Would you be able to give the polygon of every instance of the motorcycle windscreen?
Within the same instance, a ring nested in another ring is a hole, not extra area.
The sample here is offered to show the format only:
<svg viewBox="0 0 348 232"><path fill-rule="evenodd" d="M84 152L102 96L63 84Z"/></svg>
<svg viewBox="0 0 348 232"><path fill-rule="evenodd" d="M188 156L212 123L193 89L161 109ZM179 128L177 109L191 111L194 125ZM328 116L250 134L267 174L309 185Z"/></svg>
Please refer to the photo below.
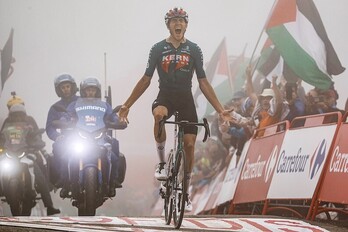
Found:
<svg viewBox="0 0 348 232"><path fill-rule="evenodd" d="M101 101L100 99L94 98L79 98L76 103L75 108L78 119L76 126L78 128L91 133L105 128L104 117L106 113L106 109L107 109L105 102Z"/></svg>
<svg viewBox="0 0 348 232"><path fill-rule="evenodd" d="M32 129L27 123L23 122L12 122L10 123L6 123L3 128L2 133L5 139L4 148L13 152L23 152L28 146L27 141L27 137L29 133Z"/></svg>

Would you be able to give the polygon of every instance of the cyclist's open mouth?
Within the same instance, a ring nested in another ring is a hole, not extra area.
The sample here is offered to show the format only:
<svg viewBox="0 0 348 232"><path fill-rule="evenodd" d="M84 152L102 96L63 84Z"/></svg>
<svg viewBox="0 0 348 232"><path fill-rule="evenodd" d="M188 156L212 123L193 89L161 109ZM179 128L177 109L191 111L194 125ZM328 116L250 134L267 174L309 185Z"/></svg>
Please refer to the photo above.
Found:
<svg viewBox="0 0 348 232"><path fill-rule="evenodd" d="M182 30L183 29L175 29L175 33L177 34L181 34Z"/></svg>

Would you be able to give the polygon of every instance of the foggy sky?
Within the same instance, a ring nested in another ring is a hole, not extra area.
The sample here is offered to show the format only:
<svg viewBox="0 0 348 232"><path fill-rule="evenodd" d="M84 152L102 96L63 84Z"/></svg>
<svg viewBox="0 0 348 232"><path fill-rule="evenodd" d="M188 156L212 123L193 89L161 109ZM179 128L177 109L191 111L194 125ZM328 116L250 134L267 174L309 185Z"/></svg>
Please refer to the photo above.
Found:
<svg viewBox="0 0 348 232"><path fill-rule="evenodd" d="M14 73L6 83L0 98L0 124L7 115L6 103L10 96L10 92L15 90L25 101L28 113L36 119L40 127L44 127L49 107L58 100L53 87L53 79L62 72L70 73L78 83L87 76L92 75L99 77L102 82L104 94L105 76L107 84L112 86L114 106L124 102L139 79L144 73L149 51L152 45L168 36L168 32L164 23L164 14L173 6L181 6L189 13L189 23L186 37L199 45L202 49L205 62L208 62L221 40L226 37L228 55L239 55L247 43L246 56L251 56L274 0L204 0L176 1L152 0L0 0L0 47L3 47L10 33L10 29L14 28ZM144 94L132 107L129 115L130 125L125 131L116 132L123 152L128 155L145 155L151 159L157 160L152 133L153 121L151 113L151 105L157 93L158 82L157 73L153 78L150 88ZM348 64L348 27L343 24L347 21L348 0L314 0L318 9L329 37L344 67ZM346 72L334 78L340 97L338 107L343 108L348 95L346 88L348 82ZM106 53L106 74L104 63L104 53ZM258 45L257 56L263 43ZM50 144L49 139L45 136L46 141ZM197 83L195 75L193 81ZM50 145L46 148L50 151Z"/></svg>

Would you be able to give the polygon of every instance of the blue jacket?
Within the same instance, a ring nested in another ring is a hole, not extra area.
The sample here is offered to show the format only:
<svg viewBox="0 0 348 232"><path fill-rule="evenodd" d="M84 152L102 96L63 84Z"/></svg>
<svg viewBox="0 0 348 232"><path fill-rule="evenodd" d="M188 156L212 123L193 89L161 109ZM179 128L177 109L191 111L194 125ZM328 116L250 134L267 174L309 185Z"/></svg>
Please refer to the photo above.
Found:
<svg viewBox="0 0 348 232"><path fill-rule="evenodd" d="M112 112L112 107L108 103L96 98L79 98L78 100L71 103L69 105L67 108L67 113L63 115L62 119L69 121L73 120L77 120L77 124L79 124L86 129L88 128L95 129L95 127L105 127L105 122L107 121L115 123L119 122L118 116ZM104 121L99 121L101 119Z"/></svg>
<svg viewBox="0 0 348 232"><path fill-rule="evenodd" d="M72 102L76 101L79 97L75 95L68 101L62 99L57 102L50 107L47 118L46 125L46 131L47 135L51 140L55 141L57 137L61 135L61 134L56 128L52 126L52 122L56 120L60 120L63 115L64 115L64 111L61 110L63 109L67 110L68 105Z"/></svg>

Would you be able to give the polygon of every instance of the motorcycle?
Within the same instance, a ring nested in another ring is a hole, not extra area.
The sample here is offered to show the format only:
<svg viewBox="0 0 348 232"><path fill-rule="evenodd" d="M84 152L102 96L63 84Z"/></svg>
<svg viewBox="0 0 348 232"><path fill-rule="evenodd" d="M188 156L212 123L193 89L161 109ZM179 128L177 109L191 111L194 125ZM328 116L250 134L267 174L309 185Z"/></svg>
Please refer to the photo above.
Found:
<svg viewBox="0 0 348 232"><path fill-rule="evenodd" d="M43 129L33 132L27 127L25 123L10 123L5 126L1 136L4 143L3 147L0 150L0 196L5 197L2 201L7 202L9 205L13 216L30 216L32 208L36 205L37 195L35 188L34 164L37 152L46 145L38 142L27 144L27 137L34 137L43 133L45 130Z"/></svg>
<svg viewBox="0 0 348 232"><path fill-rule="evenodd" d="M103 121L98 114L98 110L87 110L97 108L99 99L84 99L80 98L78 106L86 111L85 116L80 119L76 122L55 121L54 123L57 128L61 129L66 136L65 147L66 151L64 156L67 159L68 169L67 185L65 185L69 191L67 197L72 199L72 205L78 208L78 216L94 216L98 207L102 206L105 201L109 198L110 179L112 167L111 162L111 144L105 141L109 133L110 129L125 129L126 125Z"/></svg>

